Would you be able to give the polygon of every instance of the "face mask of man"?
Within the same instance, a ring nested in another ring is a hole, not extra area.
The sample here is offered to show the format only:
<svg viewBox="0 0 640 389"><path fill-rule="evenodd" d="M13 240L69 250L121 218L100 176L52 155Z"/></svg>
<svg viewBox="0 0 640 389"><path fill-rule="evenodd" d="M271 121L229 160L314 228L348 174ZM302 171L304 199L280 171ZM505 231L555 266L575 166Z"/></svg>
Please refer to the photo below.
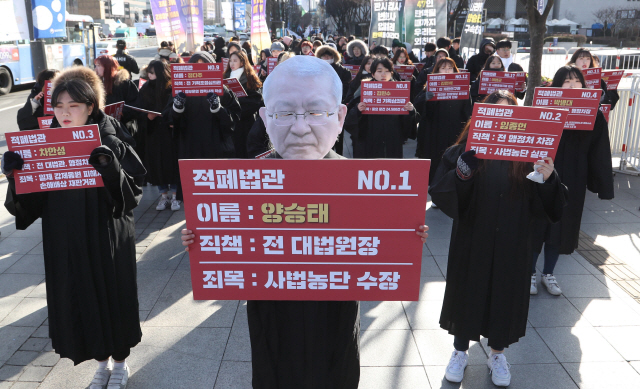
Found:
<svg viewBox="0 0 640 389"><path fill-rule="evenodd" d="M330 64L333 64L334 62L334 60L332 59L323 59L324 61Z"/></svg>

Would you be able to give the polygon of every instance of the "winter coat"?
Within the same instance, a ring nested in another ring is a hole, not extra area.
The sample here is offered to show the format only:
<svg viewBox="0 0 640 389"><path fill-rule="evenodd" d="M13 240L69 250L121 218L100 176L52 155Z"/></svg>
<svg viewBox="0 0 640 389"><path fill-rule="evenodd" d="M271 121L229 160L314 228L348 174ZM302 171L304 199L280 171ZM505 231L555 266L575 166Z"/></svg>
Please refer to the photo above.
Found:
<svg viewBox="0 0 640 389"><path fill-rule="evenodd" d="M247 138L250 131L258 116L259 109L264 106L261 89L255 90L248 90L246 74L243 72L239 80L246 92L248 96L237 98L241 108L241 114L240 119L236 124L232 135L235 151L235 157L244 159L249 158L247 143Z"/></svg>
<svg viewBox="0 0 640 389"><path fill-rule="evenodd" d="M614 198L614 187L608 125L602 113L598 111L593 131L577 130L564 130L560 142L554 163L555 168L563 182L569 190L568 204L559 223L552 225L543 222L539 223L535 231L534 251L540 253L543 241L559 248L561 254L571 254L578 246L578 241L585 198L586 190L596 193L600 199L609 200Z"/></svg>
<svg viewBox="0 0 640 389"><path fill-rule="evenodd" d="M213 54L215 54L215 60L217 63L221 63L223 59L223 58L227 58L227 49L225 41L223 37L217 37L214 41L214 49Z"/></svg>
<svg viewBox="0 0 640 389"><path fill-rule="evenodd" d="M247 146L248 158L254 158L266 152L271 149L269 137L266 131L266 127L261 117L258 115L247 136Z"/></svg>
<svg viewBox="0 0 640 389"><path fill-rule="evenodd" d="M260 60L257 65L260 65L260 70L257 72L259 77L263 83L266 78L268 70L268 62L269 61L265 60L264 61ZM265 52L266 58L272 57L271 56L271 54L270 49L263 49L260 54L260 59L263 52L264 54ZM265 75L263 77L262 73L264 71Z"/></svg>
<svg viewBox="0 0 640 389"><path fill-rule="evenodd" d="M347 55L349 56L349 60L345 62L347 64L360 65L369 52L367 45L361 40L355 39L347 44ZM359 47L361 51L361 56L356 57L353 51L354 47Z"/></svg>
<svg viewBox="0 0 640 389"><path fill-rule="evenodd" d="M119 69L114 78L112 88L112 92L106 96L106 105L123 102L127 105L132 106L136 103L138 96L138 89L135 83L131 80L131 76L129 72L123 69ZM130 108L124 107L122 117L120 121L124 124L131 135L135 135L137 131L137 126L136 119L137 115L135 111L131 110Z"/></svg>
<svg viewBox="0 0 640 389"><path fill-rule="evenodd" d="M601 88L603 91L600 102L600 104L611 104L611 110L613 110L619 100L619 95L617 91L618 90L613 90L609 91L604 80L601 80Z"/></svg>
<svg viewBox="0 0 640 389"><path fill-rule="evenodd" d="M471 56L468 60L466 65L466 69L469 70L470 76L470 82L475 81L478 76L480 72L484 67L486 61L490 55L486 54L484 51L485 45L492 44L495 48L495 41L491 38L486 38L481 41L479 50L478 54Z"/></svg>
<svg viewBox="0 0 640 389"><path fill-rule="evenodd" d="M340 64L341 56L336 49L329 46L322 46L317 49L315 56L320 59L326 55L331 55L335 61L331 64L330 64L337 74L340 79L343 86L342 91L342 100L344 101L347 95L349 89L349 85L352 79L350 71L345 68Z"/></svg>
<svg viewBox="0 0 640 389"><path fill-rule="evenodd" d="M520 189L513 187L509 175L510 161L486 161L469 181L461 181L456 174L457 158L465 151L466 143L449 148L445 153L429 191L432 199L445 214L453 219L449 251L445 293L440 319L440 326L451 334L479 342L481 336L488 338L490 343L496 347L512 345L525 335L528 313L532 253L530 235L535 220L542 218L555 222L561 218L566 198L566 190L555 172L543 185L522 177Z"/></svg>
<svg viewBox="0 0 640 389"><path fill-rule="evenodd" d="M37 84L35 84L30 93L24 106L17 111L17 123L20 131L31 130L35 130L39 129L39 123L38 118L45 116L44 113L44 96L40 101L38 106L34 109L31 101L35 96L41 92L43 88Z"/></svg>
<svg viewBox="0 0 640 389"><path fill-rule="evenodd" d="M127 70L131 74L138 74L140 70L138 66L137 62L134 57L124 52L119 50L114 56L114 57L118 62L120 66Z"/></svg>

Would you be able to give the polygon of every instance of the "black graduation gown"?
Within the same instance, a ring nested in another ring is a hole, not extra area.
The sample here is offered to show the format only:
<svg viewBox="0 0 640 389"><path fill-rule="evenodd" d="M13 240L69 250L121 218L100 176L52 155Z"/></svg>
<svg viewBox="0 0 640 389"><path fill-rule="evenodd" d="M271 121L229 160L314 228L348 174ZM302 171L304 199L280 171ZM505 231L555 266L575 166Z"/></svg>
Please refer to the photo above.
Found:
<svg viewBox="0 0 640 389"><path fill-rule="evenodd" d="M618 90L611 90L609 91L604 80L601 79L601 88L603 92L601 97L600 104L611 104L611 110L613 110L619 100L619 95L617 91Z"/></svg>
<svg viewBox="0 0 640 389"><path fill-rule="evenodd" d="M403 158L403 143L408 138L415 139L417 122L420 116L415 109L407 115L377 115L362 114L357 106L360 101L360 95L349 104L350 108L345 121L344 128L351 136L353 147L353 154L354 158Z"/></svg>
<svg viewBox="0 0 640 389"><path fill-rule="evenodd" d="M421 119L418 127L416 157L427 159L431 159L430 176L431 181L434 177L437 169L440 163L442 156L447 148L454 144L464 127L467 121L471 116L471 102L469 99L465 100L448 100L428 102L426 100L425 92L423 91L417 96L415 104Z"/></svg>
<svg viewBox="0 0 640 389"><path fill-rule="evenodd" d="M551 225L542 221L536 226L534 240L534 252L541 252L543 241L559 248L560 254L570 254L577 248L586 190L596 193L600 199L614 199L613 175L608 126L603 114L599 110L593 131L575 130L564 130L559 145L554 164L555 168L563 182L569 190L569 198L567 206L559 223Z"/></svg>
<svg viewBox="0 0 640 389"><path fill-rule="evenodd" d="M525 335L528 312L532 254L530 234L535 219L544 218L554 222L560 219L566 199L566 190L555 173L543 184L537 184L523 177L521 190L511 187L509 176L510 161L486 161L470 181L461 181L456 174L457 159L467 145L463 144L451 147L445 153L429 192L433 200L444 213L454 219L449 250L446 288L440 320L440 326L451 334L478 342L481 335L489 339L491 345L497 347L510 345Z"/></svg>
<svg viewBox="0 0 640 389"><path fill-rule="evenodd" d="M138 89L135 83L130 78L130 74L124 69L120 69L116 75L112 87L112 93L107 95L105 105L115 104L113 103L123 102L127 105L134 106L138 98ZM138 129L136 119L137 113L129 108L124 107L122 117L120 121L125 125L129 134L135 137Z"/></svg>
<svg viewBox="0 0 640 389"><path fill-rule="evenodd" d="M247 138L250 131L258 116L259 109L264 106L261 89L248 91L247 86L247 81L245 73L243 73L240 79L240 81L248 96L237 98L241 108L241 114L240 119L236 124L232 135L235 151L235 157L244 159L249 158L247 143Z"/></svg>
<svg viewBox="0 0 640 389"><path fill-rule="evenodd" d="M254 389L358 389L360 372L359 359L359 344L360 322L358 301L258 301L248 300L247 305L248 320L251 346ZM331 151L323 158L328 159L339 159L344 158Z"/></svg>
<svg viewBox="0 0 640 389"><path fill-rule="evenodd" d="M266 127L261 117L258 115L254 123L247 136L247 146L248 158L254 158L262 154L271 149L269 137L266 131Z"/></svg>
<svg viewBox="0 0 640 389"><path fill-rule="evenodd" d="M162 116L167 118L174 127L174 136L177 140L178 154L178 159L200 159L233 158L235 154L232 136L235 125L240 120L241 108L237 98L228 88L224 87L223 95L219 96L221 107L217 113L210 112L210 105L205 96L186 97L184 112L178 113L173 108L173 99L170 99Z"/></svg>
<svg viewBox="0 0 640 389"><path fill-rule="evenodd" d="M44 110L43 106L44 102L44 98L40 101L41 103L39 107L38 106L34 112L31 104L31 99L35 97L39 93L43 90L39 86L38 88L34 87L30 93L24 106L18 110L17 115L17 123L20 131L31 130L35 130L39 129L39 125L38 118L44 116Z"/></svg>
<svg viewBox="0 0 640 389"><path fill-rule="evenodd" d="M142 197L142 190L123 169L120 163L126 152L124 145L115 135L116 121L100 112L97 117L102 143L114 152L115 158L108 166L99 168L105 187L99 188L65 190L16 195L14 179L10 179L5 207L15 217L16 229L24 230L41 216L42 223L49 331L53 349L62 357L71 359L76 364L127 350L140 342L142 336L139 319L136 274L135 232L133 211ZM139 164L138 169L145 170Z"/></svg>
<svg viewBox="0 0 640 389"><path fill-rule="evenodd" d="M147 181L155 185L175 185L180 181L177 151L170 126L169 121L161 117L157 117L153 120L148 120L147 113L137 112L139 128L144 128L144 163L147 170ZM156 104L155 89L157 86L155 80L151 80L144 84L138 96L138 98L134 106L144 109L161 113L163 108L172 96L172 90L171 86L164 90L162 100L160 105Z"/></svg>

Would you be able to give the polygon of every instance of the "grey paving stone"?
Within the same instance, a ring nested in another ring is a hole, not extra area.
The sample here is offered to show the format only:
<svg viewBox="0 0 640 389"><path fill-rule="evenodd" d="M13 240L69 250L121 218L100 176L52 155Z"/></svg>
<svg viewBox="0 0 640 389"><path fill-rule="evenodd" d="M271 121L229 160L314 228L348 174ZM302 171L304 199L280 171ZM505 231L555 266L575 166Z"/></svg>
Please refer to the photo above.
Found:
<svg viewBox="0 0 640 389"><path fill-rule="evenodd" d="M563 327L586 326L592 326L571 303L562 295L557 298L549 299L530 299L529 314L528 319L532 326L537 328L542 327Z"/></svg>
<svg viewBox="0 0 640 389"><path fill-rule="evenodd" d="M359 388L393 389L410 388L429 388L429 382L424 367L420 366L404 366L402 367L361 367L360 372L360 381Z"/></svg>
<svg viewBox="0 0 640 389"><path fill-rule="evenodd" d="M454 337L448 334L445 330L440 329L438 330L414 330L413 332L423 364L426 366L440 365L447 366L454 348L453 343ZM469 351L469 365L486 365L487 356L480 343L471 341Z"/></svg>
<svg viewBox="0 0 640 389"><path fill-rule="evenodd" d="M31 337L36 338L49 338L49 326L47 325L41 325L31 336Z"/></svg>
<svg viewBox="0 0 640 389"><path fill-rule="evenodd" d="M640 326L619 326L615 327L597 327L596 329L607 341L610 344L628 361L640 361Z"/></svg>
<svg viewBox="0 0 640 389"><path fill-rule="evenodd" d="M21 366L3 365L5 366L0 367L0 381L17 381L19 377L22 373L25 367Z"/></svg>
<svg viewBox="0 0 640 389"><path fill-rule="evenodd" d="M404 306L409 322L411 329L440 329L439 320L442 307L442 301L434 300L421 300L416 302L403 302L402 305Z"/></svg>
<svg viewBox="0 0 640 389"><path fill-rule="evenodd" d="M602 274L592 263L588 261L578 253L574 252L571 256L590 273L593 275L600 275Z"/></svg>
<svg viewBox="0 0 640 389"><path fill-rule="evenodd" d="M448 260L448 256L434 256L434 258L441 272L446 279Z"/></svg>
<svg viewBox="0 0 640 389"><path fill-rule="evenodd" d="M25 298L0 322L0 326L9 325L21 327L39 327L44 321L47 318L48 314L46 299L38 298Z"/></svg>
<svg viewBox="0 0 640 389"><path fill-rule="evenodd" d="M180 242L180 232L174 227L168 227L159 233L152 244L147 249L138 261L138 270L152 269L161 270L174 270L179 264L182 257L185 253L184 248Z"/></svg>
<svg viewBox="0 0 640 389"><path fill-rule="evenodd" d="M46 283L44 279L43 281L34 288L26 297L31 298L37 298L46 299Z"/></svg>
<svg viewBox="0 0 640 389"><path fill-rule="evenodd" d="M452 222L446 222L430 220L426 220L425 224L429 226L429 230L428 232L429 236L427 240L429 241L432 239L444 239L449 240L451 237ZM442 211L436 211L441 212Z"/></svg>
<svg viewBox="0 0 640 389"><path fill-rule="evenodd" d="M633 311L623 302L619 298L607 299L573 298L569 298L569 300L593 326L640 326L640 315Z"/></svg>
<svg viewBox="0 0 640 389"><path fill-rule="evenodd" d="M252 389L252 371L250 362L223 361L220 367L215 384L214 389Z"/></svg>
<svg viewBox="0 0 640 389"><path fill-rule="evenodd" d="M558 274L556 277L565 297L569 298L573 297L590 298L606 298L611 296L606 286L599 281L592 275L570 275ZM551 297L543 286L542 288L538 288L539 292L539 295L543 293Z"/></svg>
<svg viewBox="0 0 640 389"><path fill-rule="evenodd" d="M14 273L25 274L40 274L44 275L44 256L35 254L25 254L14 264L5 271L6 274Z"/></svg>
<svg viewBox="0 0 640 389"><path fill-rule="evenodd" d="M613 237L617 236L624 235L624 232L614 224L592 223L581 223L581 230L590 236L595 239L599 236Z"/></svg>
<svg viewBox="0 0 640 389"><path fill-rule="evenodd" d="M626 362L609 362L587 363L562 363L564 367L581 389L607 389L636 388L640 387L640 374L636 371Z"/></svg>
<svg viewBox="0 0 640 389"><path fill-rule="evenodd" d="M0 297L0 322L5 317L21 302L23 298L21 297L5 296L7 297Z"/></svg>
<svg viewBox="0 0 640 389"><path fill-rule="evenodd" d="M33 224L25 230L17 230L11 234L11 238L30 238L42 240L42 226L39 224Z"/></svg>
<svg viewBox="0 0 640 389"><path fill-rule="evenodd" d="M52 351L47 351L49 352L44 352L39 354L37 358L33 361L31 363L32 366L43 366L52 367L56 365L60 359L61 359L59 355Z"/></svg>
<svg viewBox="0 0 640 389"><path fill-rule="evenodd" d="M0 366L8 360L20 347L29 337L33 331L33 328L25 327L0 326L0 339L2 340L0 343Z"/></svg>
<svg viewBox="0 0 640 389"><path fill-rule="evenodd" d="M640 361L632 361L628 363L640 374Z"/></svg>
<svg viewBox="0 0 640 389"><path fill-rule="evenodd" d="M442 301L444 297L445 287L446 285L444 277L421 277L421 286L419 298L421 300L437 300Z"/></svg>
<svg viewBox="0 0 640 389"><path fill-rule="evenodd" d="M10 388L13 389L35 389L39 387L39 383L33 382L17 382Z"/></svg>
<svg viewBox="0 0 640 389"><path fill-rule="evenodd" d="M251 362L251 349L248 326L240 323L235 323L231 330L228 342L225 349L223 360L226 361L230 361ZM246 309L244 317L240 319L246 323ZM236 321L238 321L238 316L236 316Z"/></svg>
<svg viewBox="0 0 640 389"><path fill-rule="evenodd" d="M375 301L361 301L360 314L361 330L374 329L410 329L410 327L401 302L397 301L387 301L383 302Z"/></svg>
<svg viewBox="0 0 640 389"><path fill-rule="evenodd" d="M421 277L440 277L444 276L440 269L436 263L434 257L430 255L423 255L422 259L421 272Z"/></svg>
<svg viewBox="0 0 640 389"><path fill-rule="evenodd" d="M94 373L97 367L96 361L86 361L74 367L72 360L66 359L61 359L53 368L39 386L39 389L88 389ZM127 386L129 388L132 380L132 376L136 374L133 370ZM130 358L126 359L129 363ZM136 350L139 346L133 349Z"/></svg>
<svg viewBox="0 0 640 389"><path fill-rule="evenodd" d="M584 209L581 221L583 224L600 223L608 223L607 220L603 219L603 218L592 211L588 210L589 209Z"/></svg>
<svg viewBox="0 0 640 389"><path fill-rule="evenodd" d="M592 274L586 269L571 256L569 255L561 255L559 258L557 263L553 272L554 275L562 274L569 275L575 275ZM541 253L539 257L537 262L537 266L538 274L542 273L544 265L544 253Z"/></svg>
<svg viewBox="0 0 640 389"><path fill-rule="evenodd" d="M16 351L6 363L9 365L25 366L28 365L38 357L40 353L33 351Z"/></svg>
<svg viewBox="0 0 640 389"><path fill-rule="evenodd" d="M422 363L413 337L410 330L367 330L361 332L360 349L360 362L361 366L421 366Z"/></svg>
<svg viewBox="0 0 640 389"><path fill-rule="evenodd" d="M13 386L14 382L15 381L0 381L0 389L9 389Z"/></svg>
<svg viewBox="0 0 640 389"><path fill-rule="evenodd" d="M509 363L513 365L534 364L538 363L549 364L558 363L558 361L550 350L533 328L527 328L526 335L518 340L516 343L512 344L504 351ZM481 342L485 349L485 353L489 355L491 351L487 344L487 339L482 337Z"/></svg>
<svg viewBox="0 0 640 389"><path fill-rule="evenodd" d="M27 366L24 371L22 375L19 377L19 381L42 382L45 378L47 374L51 371L52 367L31 366Z"/></svg>
<svg viewBox="0 0 640 389"><path fill-rule="evenodd" d="M141 322L141 324L146 320L150 312L150 310L139 310L139 318Z"/></svg>
<svg viewBox="0 0 640 389"><path fill-rule="evenodd" d="M19 260L24 254L15 254L12 253L8 254L0 255L0 273L4 272ZM0 246L2 243L2 241L0 241Z"/></svg>
<svg viewBox="0 0 640 389"><path fill-rule="evenodd" d="M609 223L636 223L640 222L640 217L633 214L626 210L607 210L603 211L594 211L594 214L598 215Z"/></svg>
<svg viewBox="0 0 640 389"><path fill-rule="evenodd" d="M20 350L25 351L42 351L49 342L49 338L29 338L20 348Z"/></svg>
<svg viewBox="0 0 640 389"><path fill-rule="evenodd" d="M445 375L446 364L439 366L426 366L425 369L432 388L453 389L453 388L468 389L495 389L496 387L492 383L485 360L484 365L467 366L465 372L463 381L460 383L451 383L446 380Z"/></svg>
<svg viewBox="0 0 640 389"><path fill-rule="evenodd" d="M578 327L574 328L564 327L556 328L541 328L535 329L560 362L571 362L580 363L589 362L622 361L622 357L593 327Z"/></svg>
<svg viewBox="0 0 640 389"><path fill-rule="evenodd" d="M1 242L0 247L0 255L11 254L26 254L31 250L40 242L38 239L28 238L18 238L8 237Z"/></svg>
<svg viewBox="0 0 640 389"><path fill-rule="evenodd" d="M592 211L624 210L624 206L623 208L615 198L613 201L603 201L598 199L598 200L585 201L585 208L586 208ZM617 198L617 192L616 195Z"/></svg>
<svg viewBox="0 0 640 389"><path fill-rule="evenodd" d="M140 269L137 273L138 294L139 306L139 310L151 310L174 272L173 270Z"/></svg>
<svg viewBox="0 0 640 389"><path fill-rule="evenodd" d="M427 240L426 244L432 256L433 255L448 255L450 239L432 239L430 236Z"/></svg>
<svg viewBox="0 0 640 389"><path fill-rule="evenodd" d="M222 360L224 352L229 336L230 328L205 328L183 327L145 327L143 330L143 338L140 345L165 350L171 350L183 354L199 358L215 360Z"/></svg>
<svg viewBox="0 0 640 389"><path fill-rule="evenodd" d="M30 293L44 278L44 275L26 274L4 274L0 274L0 297L9 296L20 297L24 297Z"/></svg>
<svg viewBox="0 0 640 389"><path fill-rule="evenodd" d="M44 243L40 242L29 251L28 254L40 254L40 255L44 254L43 245L43 244Z"/></svg>

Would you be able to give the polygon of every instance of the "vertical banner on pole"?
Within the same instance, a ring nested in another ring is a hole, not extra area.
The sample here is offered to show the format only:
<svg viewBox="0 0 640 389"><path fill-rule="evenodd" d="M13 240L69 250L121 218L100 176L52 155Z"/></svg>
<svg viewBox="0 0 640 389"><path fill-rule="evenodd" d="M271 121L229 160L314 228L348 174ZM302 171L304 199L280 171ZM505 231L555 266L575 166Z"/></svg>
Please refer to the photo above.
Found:
<svg viewBox="0 0 640 389"><path fill-rule="evenodd" d="M482 23L483 10L485 1L483 0L469 0L469 7L467 16L462 33L460 47L461 51L460 54L465 62L472 56L478 53L480 43L482 39L483 30Z"/></svg>
<svg viewBox="0 0 640 389"><path fill-rule="evenodd" d="M422 51L426 43L435 43L438 38L446 36L447 28L447 0L405 0L405 5L404 14L406 33L406 41L412 45L412 50L417 57L421 58Z"/></svg>
<svg viewBox="0 0 640 389"><path fill-rule="evenodd" d="M376 41L377 45L383 45L390 48L394 39L403 40L402 34L404 14L404 6L405 0L371 0L371 19L369 37L369 42Z"/></svg>
<svg viewBox="0 0 640 389"><path fill-rule="evenodd" d="M257 55L262 50L270 47L271 41L269 31L266 22L266 0L252 0L251 7L251 41L252 47L256 52Z"/></svg>
<svg viewBox="0 0 640 389"><path fill-rule="evenodd" d="M246 4L243 2L236 2L234 9L234 26L236 31L245 31L247 26L246 25Z"/></svg>
<svg viewBox="0 0 640 389"><path fill-rule="evenodd" d="M50 38L67 37L66 27L66 2L59 0L47 1L49 0L31 0L32 10L34 39ZM10 17L7 14L5 18Z"/></svg>
<svg viewBox="0 0 640 389"><path fill-rule="evenodd" d="M163 41L173 41L176 48L178 48L186 46L186 33L182 25L179 8L175 0L150 0L154 20L156 29L156 33L158 42Z"/></svg>
<svg viewBox="0 0 640 389"><path fill-rule="evenodd" d="M202 0L180 0L180 5L179 9L180 21L183 30L185 34L185 44L184 48L177 44L177 48L179 52L186 51L197 51L197 48L201 46L204 41L204 25L202 7L203 9Z"/></svg>

